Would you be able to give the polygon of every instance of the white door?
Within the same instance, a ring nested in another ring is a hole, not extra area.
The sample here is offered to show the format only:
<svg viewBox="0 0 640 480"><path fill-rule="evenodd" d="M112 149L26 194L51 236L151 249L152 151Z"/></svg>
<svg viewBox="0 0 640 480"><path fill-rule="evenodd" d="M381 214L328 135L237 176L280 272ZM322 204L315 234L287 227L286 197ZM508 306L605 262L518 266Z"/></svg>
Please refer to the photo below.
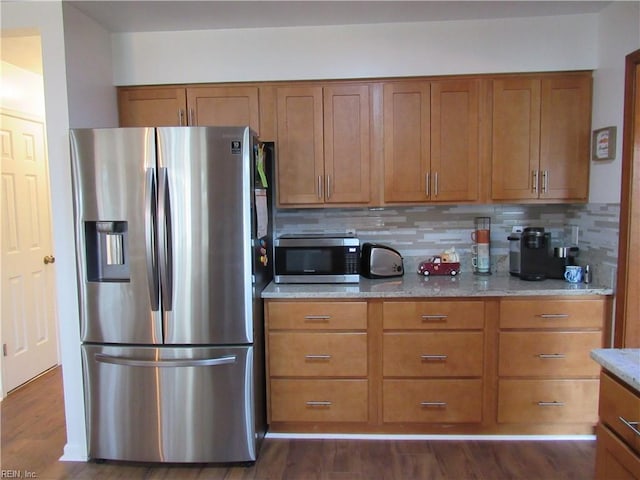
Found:
<svg viewBox="0 0 640 480"><path fill-rule="evenodd" d="M1 255L3 387L6 393L58 363L54 271L51 232L48 179L44 127L43 123L24 118L5 112L0 112L1 208Z"/></svg>

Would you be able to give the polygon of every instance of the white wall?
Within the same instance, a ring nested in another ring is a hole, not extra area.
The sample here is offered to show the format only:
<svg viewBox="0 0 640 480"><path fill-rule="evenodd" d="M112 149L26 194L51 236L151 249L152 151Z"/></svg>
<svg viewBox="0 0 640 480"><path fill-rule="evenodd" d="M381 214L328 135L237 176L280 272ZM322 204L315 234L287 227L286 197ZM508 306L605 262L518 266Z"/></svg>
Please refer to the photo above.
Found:
<svg viewBox="0 0 640 480"><path fill-rule="evenodd" d="M51 194L51 209L53 213L53 236L56 260L57 304L60 335L60 349L63 372L67 434L67 441L63 458L71 460L81 460L86 458L86 434L84 428L84 409L79 341L79 329L72 214L70 160L69 156L67 94L64 48L62 6L59 1L1 2L2 29L23 28L36 29L40 32L42 44L44 89L45 93L46 125Z"/></svg>
<svg viewBox="0 0 640 480"><path fill-rule="evenodd" d="M345 78L502 72L595 69L597 56L596 32L597 14L517 19L337 26L165 32L144 32L113 35L114 81L115 85L133 85L175 83Z"/></svg>
<svg viewBox="0 0 640 480"><path fill-rule="evenodd" d="M625 56L640 47L640 2L614 2L600 13L598 19L598 68L594 74L594 87L592 125L594 129L610 126L617 126L616 159L609 161L597 161L591 163L590 196L590 203L619 203L621 190L621 167L625 71Z"/></svg>
<svg viewBox="0 0 640 480"><path fill-rule="evenodd" d="M118 126L117 103L117 93L112 81L112 70L111 37L109 32L92 19L72 6L65 3L63 9L65 45L65 54L67 73L67 87L69 106L69 122L71 128L85 128L114 127Z"/></svg>

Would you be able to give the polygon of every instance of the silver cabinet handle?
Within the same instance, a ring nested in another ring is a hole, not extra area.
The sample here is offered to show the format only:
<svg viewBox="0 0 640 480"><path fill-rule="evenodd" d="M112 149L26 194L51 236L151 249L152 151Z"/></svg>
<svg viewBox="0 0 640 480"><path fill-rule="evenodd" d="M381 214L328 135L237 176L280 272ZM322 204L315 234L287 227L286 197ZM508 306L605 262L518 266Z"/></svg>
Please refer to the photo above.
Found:
<svg viewBox="0 0 640 480"><path fill-rule="evenodd" d="M542 173L542 193L548 193L549 181L549 175L548 170L544 170Z"/></svg>
<svg viewBox="0 0 640 480"><path fill-rule="evenodd" d="M533 170L532 173L532 183L531 187L532 193L537 193L538 191L538 170Z"/></svg>
<svg viewBox="0 0 640 480"><path fill-rule="evenodd" d="M636 422L629 421L624 418L621 416L618 418L629 428L638 436L640 436L640 430L637 428L640 424L640 422L634 421Z"/></svg>
<svg viewBox="0 0 640 480"><path fill-rule="evenodd" d="M430 172L427 172L425 175L425 194L427 198L430 196Z"/></svg>
<svg viewBox="0 0 640 480"><path fill-rule="evenodd" d="M331 319L331 315L307 315L303 318L305 318L305 320L316 321L326 321Z"/></svg>
<svg viewBox="0 0 640 480"><path fill-rule="evenodd" d="M317 198L321 200L323 195L322 190L322 185L323 187L322 180L322 176L318 176L317 179Z"/></svg>
<svg viewBox="0 0 640 480"><path fill-rule="evenodd" d="M420 402L420 405L424 407L445 407L447 406L447 402L430 402L424 401L426 402Z"/></svg>
<svg viewBox="0 0 640 480"><path fill-rule="evenodd" d="M553 354L539 354L538 357L542 359L562 359L566 358L566 355L564 354L557 353Z"/></svg>
<svg viewBox="0 0 640 480"><path fill-rule="evenodd" d="M194 126L197 125L196 121L194 108L190 108L189 111L189 124L190 126Z"/></svg>
<svg viewBox="0 0 640 480"><path fill-rule="evenodd" d="M139 367L151 367L155 368L162 367L186 367L215 366L236 363L237 355L232 355L215 358L197 359L179 359L157 360L145 360L126 357L119 357L103 354L95 354L95 360L100 363L105 363L117 365Z"/></svg>
<svg viewBox="0 0 640 480"><path fill-rule="evenodd" d="M306 404L307 406L314 407L328 407L332 405L332 402L328 401L307 401Z"/></svg>
<svg viewBox="0 0 640 480"><path fill-rule="evenodd" d="M449 355L437 354L422 354L424 355L420 355L420 358L424 360L438 360L442 361L447 359Z"/></svg>
<svg viewBox="0 0 640 480"><path fill-rule="evenodd" d="M305 358L311 360L328 360L332 358L332 356L327 354L312 354L308 355L305 355Z"/></svg>
<svg viewBox="0 0 640 480"><path fill-rule="evenodd" d="M434 179L434 196L437 197L438 195L438 172L435 172Z"/></svg>
<svg viewBox="0 0 640 480"><path fill-rule="evenodd" d="M535 316L545 319L554 319L567 318L570 316L567 314L539 314Z"/></svg>
<svg viewBox="0 0 640 480"><path fill-rule="evenodd" d="M183 126L184 124L184 110L182 109L178 109L178 124L179 126Z"/></svg>
<svg viewBox="0 0 640 480"><path fill-rule="evenodd" d="M326 180L326 198L327 200L330 199L331 193L331 176L329 175L327 175Z"/></svg>
<svg viewBox="0 0 640 480"><path fill-rule="evenodd" d="M563 402L553 401L549 402L545 401L540 401L536 403L538 404L536 405L543 407L561 407L565 405L565 403Z"/></svg>
<svg viewBox="0 0 640 480"><path fill-rule="evenodd" d="M426 322L431 321L440 321L448 319L448 315L421 315L422 320Z"/></svg>

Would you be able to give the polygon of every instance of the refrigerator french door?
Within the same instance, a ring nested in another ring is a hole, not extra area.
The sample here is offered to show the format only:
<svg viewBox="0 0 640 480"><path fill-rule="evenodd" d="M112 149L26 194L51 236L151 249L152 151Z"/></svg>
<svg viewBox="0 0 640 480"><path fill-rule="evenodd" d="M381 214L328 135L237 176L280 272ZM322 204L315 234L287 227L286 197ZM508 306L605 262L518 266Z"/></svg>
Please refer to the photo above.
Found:
<svg viewBox="0 0 640 480"><path fill-rule="evenodd" d="M158 462L253 462L266 427L264 408L264 364L261 290L270 279L269 269L262 260L271 239L267 175L258 175L257 144L249 128L223 127L165 127L157 128L72 129L71 140L83 366L90 458Z"/></svg>

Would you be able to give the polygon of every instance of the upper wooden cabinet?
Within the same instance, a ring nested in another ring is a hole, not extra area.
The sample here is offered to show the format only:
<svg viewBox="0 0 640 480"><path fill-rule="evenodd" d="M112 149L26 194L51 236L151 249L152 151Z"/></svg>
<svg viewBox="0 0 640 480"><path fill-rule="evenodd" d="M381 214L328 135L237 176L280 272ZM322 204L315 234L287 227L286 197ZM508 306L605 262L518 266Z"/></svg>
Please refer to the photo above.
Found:
<svg viewBox="0 0 640 480"><path fill-rule="evenodd" d="M584 201L588 198L591 95L591 75L587 73L578 74L507 77L493 80L491 195L492 200L523 200Z"/></svg>
<svg viewBox="0 0 640 480"><path fill-rule="evenodd" d="M243 126L248 125L259 134L259 107L258 88L253 86L198 86L183 88L153 88L139 87L119 89L119 116L120 126L173 126L188 125L211 126Z"/></svg>
<svg viewBox="0 0 640 480"><path fill-rule="evenodd" d="M441 202L478 200L480 155L479 150L480 118L479 111L480 79L463 79L427 82L403 81L384 84L384 202Z"/></svg>
<svg viewBox="0 0 640 480"><path fill-rule="evenodd" d="M284 206L306 206L332 204L367 204L370 200L370 101L371 94L369 85L355 84L332 84L325 86L283 86L276 89L278 164L278 204Z"/></svg>

